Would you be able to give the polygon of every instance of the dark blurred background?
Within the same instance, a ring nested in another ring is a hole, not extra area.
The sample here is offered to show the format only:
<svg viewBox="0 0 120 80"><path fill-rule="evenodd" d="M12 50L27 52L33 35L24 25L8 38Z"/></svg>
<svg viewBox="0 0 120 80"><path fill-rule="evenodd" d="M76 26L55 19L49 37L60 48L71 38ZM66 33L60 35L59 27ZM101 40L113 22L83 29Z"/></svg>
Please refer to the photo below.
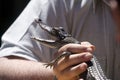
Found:
<svg viewBox="0 0 120 80"><path fill-rule="evenodd" d="M1 37L2 35L7 29L14 21L19 15L23 10L27 4L30 0L0 0L0 46L1 44Z"/></svg>

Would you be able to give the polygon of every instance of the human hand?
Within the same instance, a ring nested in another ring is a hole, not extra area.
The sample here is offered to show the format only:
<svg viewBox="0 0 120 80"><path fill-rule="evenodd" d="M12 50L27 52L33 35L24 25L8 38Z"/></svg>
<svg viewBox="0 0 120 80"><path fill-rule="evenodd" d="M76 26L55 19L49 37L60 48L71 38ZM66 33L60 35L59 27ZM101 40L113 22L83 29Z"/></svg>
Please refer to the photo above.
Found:
<svg viewBox="0 0 120 80"><path fill-rule="evenodd" d="M117 30L116 34L116 38L119 43L120 41L120 1L118 0L111 0L110 2L111 12L112 10L113 19L114 19L117 26L116 30Z"/></svg>
<svg viewBox="0 0 120 80"><path fill-rule="evenodd" d="M91 60L92 56L93 57L91 53L94 51L95 47L88 42L83 42L80 44L68 44L62 47L58 50L58 54L61 54L66 51L73 53L73 54L68 57L65 57L58 61L53 68L55 74L58 80L77 80L79 79L79 75L83 73L85 71L86 71L88 65L84 62L86 62L90 60Z"/></svg>

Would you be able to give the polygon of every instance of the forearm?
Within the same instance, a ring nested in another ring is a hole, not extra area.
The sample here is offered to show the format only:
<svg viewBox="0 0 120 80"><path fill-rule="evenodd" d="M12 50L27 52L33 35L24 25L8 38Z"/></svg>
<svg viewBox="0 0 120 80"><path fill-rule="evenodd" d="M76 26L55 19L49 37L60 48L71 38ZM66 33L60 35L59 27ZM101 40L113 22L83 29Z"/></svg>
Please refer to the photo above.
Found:
<svg viewBox="0 0 120 80"><path fill-rule="evenodd" d="M42 63L31 61L19 59L12 59L4 58L0 58L0 80L53 80L53 73L51 69L47 68L44 67Z"/></svg>

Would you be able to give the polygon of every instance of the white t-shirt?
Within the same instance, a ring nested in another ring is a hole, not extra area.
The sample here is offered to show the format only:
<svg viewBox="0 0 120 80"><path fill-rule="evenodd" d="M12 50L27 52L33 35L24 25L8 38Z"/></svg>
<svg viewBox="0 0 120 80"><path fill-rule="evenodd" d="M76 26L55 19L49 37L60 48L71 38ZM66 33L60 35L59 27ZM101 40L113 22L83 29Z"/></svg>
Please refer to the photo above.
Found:
<svg viewBox="0 0 120 80"><path fill-rule="evenodd" d="M50 39L49 35L39 27L39 25L34 21L36 18L40 18L44 23L50 26L61 26L69 33L75 38L80 41L88 41L92 43L92 44L96 46L96 50L94 54L98 59L99 60L104 71L106 75L110 78L114 80L119 80L120 78L119 73L120 75L120 64L119 60L120 54L120 48L119 44L116 43L115 38L115 25L110 12L110 8L104 3L101 1L94 7L93 0L31 0L25 9L17 19L5 33L2 37L2 45L0 51L0 56L7 56L12 55L16 56L23 57L30 60L48 62L54 58L55 49L51 49L42 45L35 41L31 39L31 36L37 37L45 39Z"/></svg>

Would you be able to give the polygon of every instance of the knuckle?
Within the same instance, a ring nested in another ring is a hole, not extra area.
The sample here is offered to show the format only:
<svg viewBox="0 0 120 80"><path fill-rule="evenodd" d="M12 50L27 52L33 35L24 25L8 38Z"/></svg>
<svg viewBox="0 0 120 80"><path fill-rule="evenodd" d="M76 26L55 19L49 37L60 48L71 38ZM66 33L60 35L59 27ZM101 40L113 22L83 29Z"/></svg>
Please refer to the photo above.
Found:
<svg viewBox="0 0 120 80"><path fill-rule="evenodd" d="M91 59L93 56L91 53L87 52L82 52L84 53L77 54L75 57L75 59L80 61L81 62L87 61Z"/></svg>

